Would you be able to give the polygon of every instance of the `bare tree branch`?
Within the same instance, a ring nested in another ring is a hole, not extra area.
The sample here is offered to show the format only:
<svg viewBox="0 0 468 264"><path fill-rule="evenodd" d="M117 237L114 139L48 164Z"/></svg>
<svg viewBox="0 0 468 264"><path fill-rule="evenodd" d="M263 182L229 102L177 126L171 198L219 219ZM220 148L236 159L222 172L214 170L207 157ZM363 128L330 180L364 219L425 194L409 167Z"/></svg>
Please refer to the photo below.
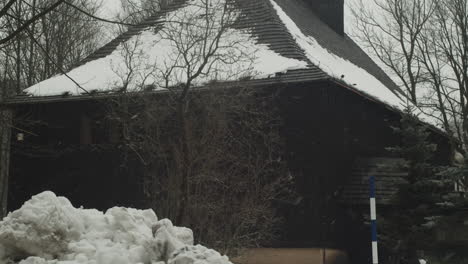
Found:
<svg viewBox="0 0 468 264"><path fill-rule="evenodd" d="M119 21L110 20L96 16L77 6L73 4L68 1L64 1L65 4L70 6L89 17L90 17L96 20L112 24L115 24L127 26L135 26L136 24L127 23Z"/></svg>
<svg viewBox="0 0 468 264"><path fill-rule="evenodd" d="M87 94L90 94L89 91L88 91L84 88L76 81L71 77L69 76L67 72L60 67L52 58L45 49L40 43L33 35L30 31L26 29L26 33L27 32L29 36L34 42L43 52L48 60L49 60L55 65L56 65L60 72L62 74L68 78L70 80L80 89Z"/></svg>
<svg viewBox="0 0 468 264"><path fill-rule="evenodd" d="M17 0L9 0L5 5L0 11L0 18L4 16L6 13L7 15L7 13L10 8Z"/></svg>
<svg viewBox="0 0 468 264"><path fill-rule="evenodd" d="M32 23L34 23L39 19L47 14L52 11L64 2L66 0L59 0L53 4L36 15L28 20L24 23L21 26L4 38L0 40L0 45L4 44L16 37L19 34L29 27Z"/></svg>

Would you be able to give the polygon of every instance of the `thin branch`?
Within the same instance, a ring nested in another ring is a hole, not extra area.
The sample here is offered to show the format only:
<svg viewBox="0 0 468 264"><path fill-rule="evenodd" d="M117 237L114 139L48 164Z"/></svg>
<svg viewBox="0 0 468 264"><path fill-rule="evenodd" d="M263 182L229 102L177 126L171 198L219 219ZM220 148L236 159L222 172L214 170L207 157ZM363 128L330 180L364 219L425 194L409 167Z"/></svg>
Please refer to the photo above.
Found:
<svg viewBox="0 0 468 264"><path fill-rule="evenodd" d="M7 15L7 13L9 9L17 0L10 0L0 11L0 17L3 17L6 13Z"/></svg>
<svg viewBox="0 0 468 264"><path fill-rule="evenodd" d="M8 42L14 38L19 34L28 28L31 24L35 22L40 18L44 16L56 8L64 2L66 0L58 0L58 1L47 8L35 16L28 20L18 28L6 37L2 39L0 39L0 45L4 44Z"/></svg>
<svg viewBox="0 0 468 264"><path fill-rule="evenodd" d="M26 31L30 37L34 42L42 51L45 55L47 59L55 65L60 72L61 73L74 83L79 89L83 90L86 94L90 94L89 91L88 91L84 88L76 81L66 73L66 71L61 68L53 59L47 52L45 49L39 42L31 33L29 30L26 30Z"/></svg>
<svg viewBox="0 0 468 264"><path fill-rule="evenodd" d="M69 6L90 17L99 21L105 22L108 23L121 25L128 26L135 26L135 24L133 24L117 21L105 19L94 15L79 7L67 1L64 2L64 3Z"/></svg>

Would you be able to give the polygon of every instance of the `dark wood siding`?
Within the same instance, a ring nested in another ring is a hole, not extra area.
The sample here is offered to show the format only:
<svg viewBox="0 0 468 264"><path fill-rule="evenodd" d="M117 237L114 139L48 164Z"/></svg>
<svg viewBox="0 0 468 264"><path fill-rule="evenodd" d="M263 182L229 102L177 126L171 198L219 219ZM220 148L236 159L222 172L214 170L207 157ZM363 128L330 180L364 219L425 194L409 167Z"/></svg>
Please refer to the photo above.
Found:
<svg viewBox="0 0 468 264"><path fill-rule="evenodd" d="M363 157L389 157L393 155L385 148L398 145L400 140L391 127L399 125L400 115L380 104L332 82L325 81L293 84L282 84L269 87L275 92L280 89L279 103L283 121L282 135L286 142L285 152L291 174L297 178L297 189L302 198L297 204L284 206L281 211L286 216L285 231L282 246L300 247L321 246L345 248L358 245L357 240L362 239L366 244L370 235L367 230L362 231L362 219L357 218L339 199L345 184L351 181L352 169L356 159ZM17 124L33 133L25 135L25 141L13 143L11 170L12 180L10 195L11 200L10 209L16 209L32 195L40 191L50 189L68 197L78 205L103 209L116 205L144 207L145 203L141 185L144 175L137 165L120 166L122 157L118 150L119 138L114 124L106 124L102 118L104 111L98 102L86 101L56 103L30 104L16 107L21 120L35 121L29 125ZM438 156L443 157L448 149L443 136L434 133L434 140L441 144Z"/></svg>
<svg viewBox="0 0 468 264"><path fill-rule="evenodd" d="M385 149L399 144L399 138L393 131L391 127L398 124L400 116L377 103L365 99L352 91L328 82L299 85L285 88L282 95L285 123L283 132L287 143L288 157L291 171L297 178L297 184L299 191L303 198L300 204L290 209L289 214L289 233L285 239L292 241L292 246L305 245L313 246L324 245L331 247L347 247L347 243L354 239L348 231L357 229L349 226L351 222L347 209L340 205L339 198L344 183L351 180L351 174L353 163L357 157L373 157L393 155Z"/></svg>
<svg viewBox="0 0 468 264"><path fill-rule="evenodd" d="M9 210L13 210L18 208L33 195L45 190L51 190L60 195L65 195L77 206L91 207L104 210L113 206L129 206L139 208L143 207L141 186L142 182L138 167L122 166L121 160L122 156L118 149L118 144L114 138L115 129L109 129L103 117L105 113L100 104L96 102L79 101L75 102L24 105L17 108L17 126L26 130L24 141L12 140L11 171L11 179L9 197Z"/></svg>

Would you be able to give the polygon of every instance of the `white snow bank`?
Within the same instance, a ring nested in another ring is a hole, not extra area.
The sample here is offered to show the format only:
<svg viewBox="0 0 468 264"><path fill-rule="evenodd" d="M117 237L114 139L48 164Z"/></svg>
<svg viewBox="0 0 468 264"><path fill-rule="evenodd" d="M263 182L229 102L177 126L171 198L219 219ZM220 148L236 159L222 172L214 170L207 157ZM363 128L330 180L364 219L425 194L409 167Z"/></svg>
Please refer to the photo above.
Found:
<svg viewBox="0 0 468 264"><path fill-rule="evenodd" d="M166 219L158 220L153 210L141 210L118 207L111 208L104 213L93 209L74 208L70 202L64 197L57 197L53 192L44 192L33 197L18 210L11 213L0 222L0 263L41 264L147 264L230 264L228 258L213 250L208 249L200 245L193 246L193 235L191 229L173 226L170 220Z"/></svg>
<svg viewBox="0 0 468 264"><path fill-rule="evenodd" d="M280 18L298 44L304 51L309 60L315 65L334 78L345 82L355 89L364 93L371 97L392 107L403 111L409 103L403 96L399 97L375 77L364 69L354 64L348 60L338 56L319 44L317 40L312 36L304 34L301 30L295 23L282 9L274 0L270 0ZM441 127L437 119L423 113L418 109L414 112L421 120L438 127Z"/></svg>
<svg viewBox="0 0 468 264"><path fill-rule="evenodd" d="M162 28L149 28L140 33L121 44L108 56L87 63L68 72L69 79L66 75L56 75L25 90L35 96L59 95L65 93L75 95L85 92L80 87L88 91L105 91L120 89L126 85L128 90L138 90L150 85L163 90L166 84L165 80L169 79L169 86L180 84L187 79L187 61L190 61L191 75L204 63L206 46L210 46L222 32L218 49L210 58L202 74L194 81L197 86L213 80L227 81L240 79L245 77L254 78L263 78L281 72L294 69L307 68L307 62L284 57L273 51L266 45L257 43L256 39L246 30L228 28L225 32L222 28L226 26L221 21L234 21L239 14L235 12L227 14L223 11L225 0L211 0L209 14L200 0L190 0L187 5L169 13L161 20L163 24ZM74 83L70 78L77 82L79 86Z"/></svg>

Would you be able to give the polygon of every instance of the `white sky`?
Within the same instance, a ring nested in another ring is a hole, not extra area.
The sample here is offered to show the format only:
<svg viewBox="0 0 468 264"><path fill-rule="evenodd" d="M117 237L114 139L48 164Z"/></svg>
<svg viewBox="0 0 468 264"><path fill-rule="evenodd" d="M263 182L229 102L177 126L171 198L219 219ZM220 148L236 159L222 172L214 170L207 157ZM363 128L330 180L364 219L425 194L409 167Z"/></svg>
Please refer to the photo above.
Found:
<svg viewBox="0 0 468 264"><path fill-rule="evenodd" d="M356 0L346 0L345 3L345 10L344 15L345 23L345 31L346 33L350 33L350 31L352 28L354 22L352 19L352 17L350 7L355 1Z"/></svg>
<svg viewBox="0 0 468 264"><path fill-rule="evenodd" d="M94 0L101 4L102 2L102 6L101 11L99 15L104 18L110 19L115 17L120 11L122 7L121 6L121 1L119 0ZM358 0L345 0L345 30L347 33L351 33L354 22L351 14L350 7Z"/></svg>
<svg viewBox="0 0 468 264"><path fill-rule="evenodd" d="M121 4L120 0L94 0L97 2L102 4L102 8L101 8L99 16L105 18L110 19L114 17L120 12L121 8Z"/></svg>

